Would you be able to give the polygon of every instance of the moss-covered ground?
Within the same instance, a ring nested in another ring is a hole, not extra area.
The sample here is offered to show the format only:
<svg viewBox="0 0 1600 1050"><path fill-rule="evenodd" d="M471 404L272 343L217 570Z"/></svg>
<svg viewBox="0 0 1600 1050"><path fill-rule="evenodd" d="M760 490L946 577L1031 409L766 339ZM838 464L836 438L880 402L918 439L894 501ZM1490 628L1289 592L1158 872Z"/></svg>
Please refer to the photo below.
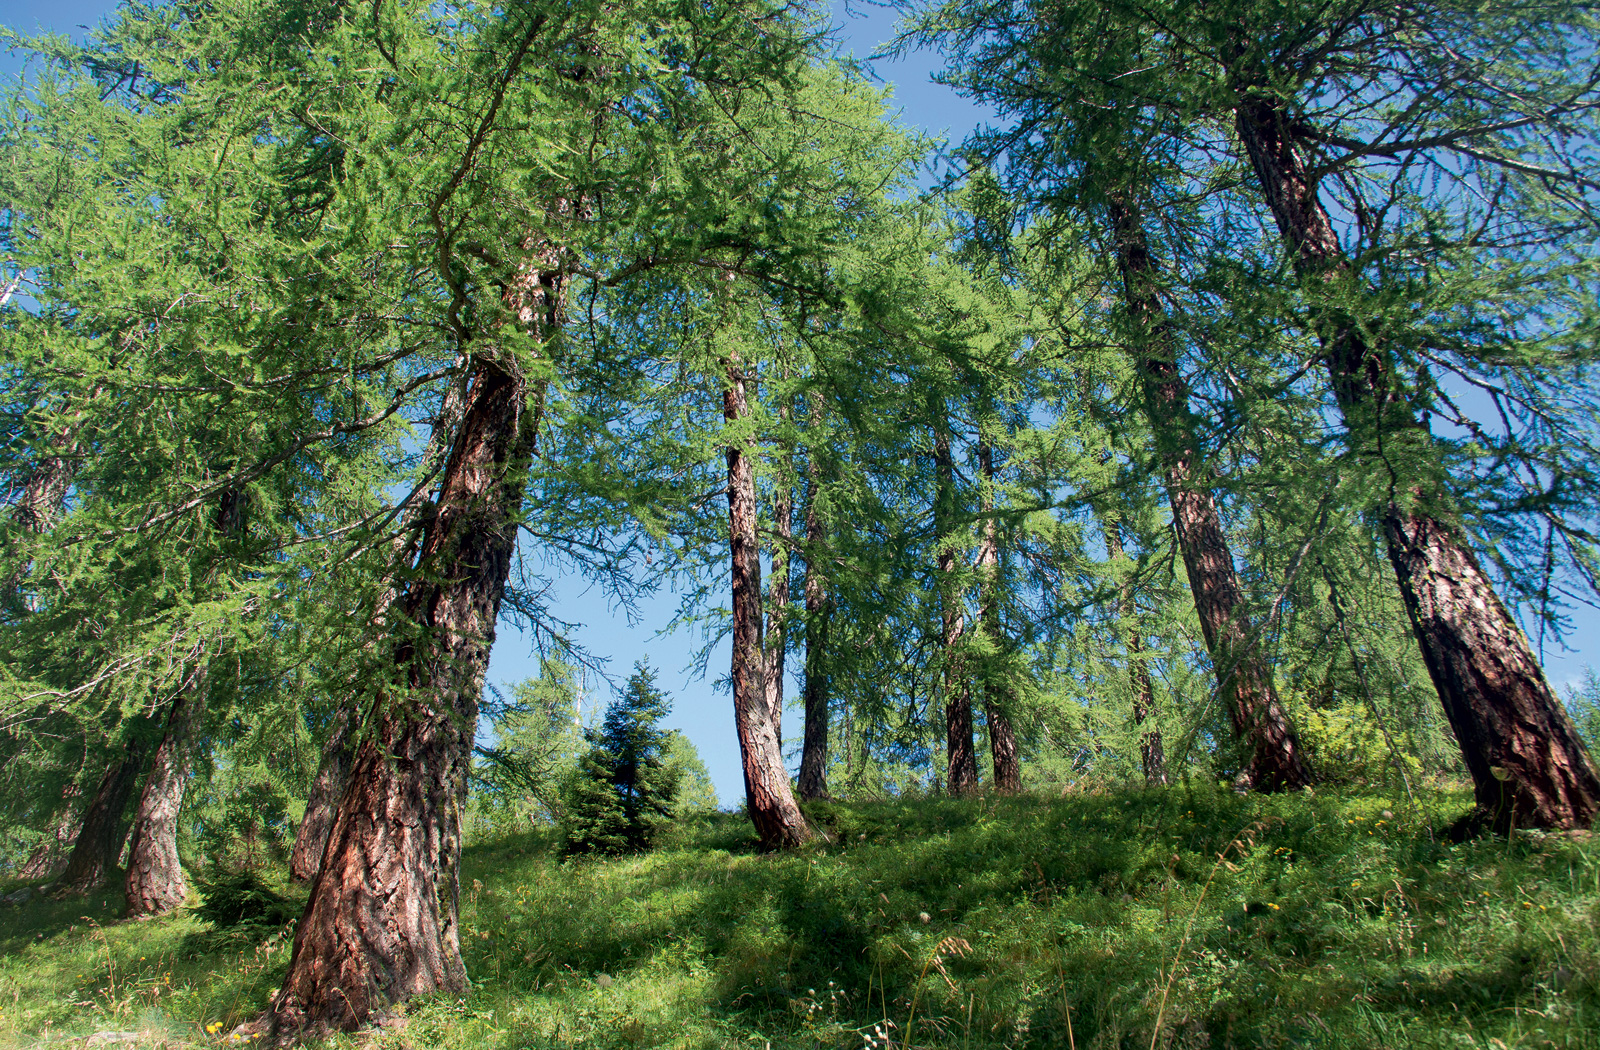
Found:
<svg viewBox="0 0 1600 1050"><path fill-rule="evenodd" d="M818 807L811 812L832 840L797 854L761 855L741 817L721 814L683 827L656 853L619 859L564 859L537 833L469 849L462 880L463 948L472 977L471 994L411 1002L401 1023L328 1046L542 1048L1226 1047L1600 1047L1600 841L1532 832L1453 844L1437 832L1466 809L1466 796L1443 792L1415 802L1353 793L1246 798L1211 786L1009 798L919 799ZM289 932L252 927L216 931L188 910L156 921L120 922L111 895L72 902L37 901L0 910L0 1047L106 1044L115 1032L125 1046L222 1046L229 1029L264 1006L288 962Z"/></svg>

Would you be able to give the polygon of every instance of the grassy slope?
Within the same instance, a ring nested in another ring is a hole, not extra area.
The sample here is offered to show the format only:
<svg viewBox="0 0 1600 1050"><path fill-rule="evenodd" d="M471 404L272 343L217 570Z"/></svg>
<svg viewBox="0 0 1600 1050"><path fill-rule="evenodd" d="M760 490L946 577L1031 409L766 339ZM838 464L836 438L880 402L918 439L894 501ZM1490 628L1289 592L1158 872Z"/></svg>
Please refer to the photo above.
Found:
<svg viewBox="0 0 1600 1050"><path fill-rule="evenodd" d="M1179 788L1046 798L904 801L818 810L834 830L833 844L789 857L754 854L744 821L724 816L682 831L678 842L647 857L562 862L537 835L469 850L463 884L464 949L475 986L471 997L412 1003L406 1024L363 1045L434 1047L885 1047L884 1032L899 1046L1151 1046L1158 1019L1163 1047L1600 1047L1600 841L1528 835L1449 846L1428 833L1465 807L1458 795L1410 811L1380 797L1252 798L1216 790ZM107 921L117 904L95 901L0 910L0 1048L104 1030L145 1031L148 1042L205 1043L208 1024L225 1030L264 1004L287 962L284 940L212 932L190 915L127 925Z"/></svg>

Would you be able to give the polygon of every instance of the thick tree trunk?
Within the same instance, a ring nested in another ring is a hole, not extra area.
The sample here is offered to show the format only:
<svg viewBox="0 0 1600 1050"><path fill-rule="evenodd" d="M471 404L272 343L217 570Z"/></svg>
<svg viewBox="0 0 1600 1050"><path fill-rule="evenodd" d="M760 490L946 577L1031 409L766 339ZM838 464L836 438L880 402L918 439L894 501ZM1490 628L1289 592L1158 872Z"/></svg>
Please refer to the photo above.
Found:
<svg viewBox="0 0 1600 1050"><path fill-rule="evenodd" d="M337 807L344 790L355 751L358 711L355 704L340 704L336 713L334 726L325 745L316 775L309 789L304 815L298 827L290 858L290 879L296 882L310 883L319 871Z"/></svg>
<svg viewBox="0 0 1600 1050"><path fill-rule="evenodd" d="M131 918L164 914L182 904L187 889L177 849L178 820L190 771L190 728L202 714L205 700L205 668L194 670L193 679L172 702L165 732L154 754L133 819L125 884L126 914Z"/></svg>
<svg viewBox="0 0 1600 1050"><path fill-rule="evenodd" d="M730 444L726 450L730 530L733 635L731 672L735 714L749 813L764 849L786 848L800 845L812 835L792 794L768 703L765 682L766 663L761 640L762 611L756 491L752 463L742 447ZM727 385L724 391L724 418L733 425L748 415L745 374L736 358L727 363Z"/></svg>
<svg viewBox="0 0 1600 1050"><path fill-rule="evenodd" d="M1133 715L1135 727L1140 730L1140 747L1143 771L1147 785L1166 784L1168 780L1165 764L1163 740L1159 724L1152 722L1146 724L1154 710L1154 693L1147 662L1143 652L1143 639L1136 622L1136 610L1131 587L1124 582L1119 597L1119 614L1127 628L1128 669L1133 698ZM1109 560L1113 562L1123 559L1124 551L1117 522L1109 517L1101 521Z"/></svg>
<svg viewBox="0 0 1600 1050"><path fill-rule="evenodd" d="M57 875L63 868L79 830L77 802L81 793L77 783L69 783L63 788L57 810L49 828L39 844L19 868L18 878L31 881L47 879Z"/></svg>
<svg viewBox="0 0 1600 1050"><path fill-rule="evenodd" d="M981 503L984 515L978 561L980 581L979 629L984 632L992 652L983 680L985 717L990 739L994 789L1010 795L1021 790L1020 756L1009 714L1015 706L1015 695L1000 659L1006 648L1000 621L999 596L1001 558L995 509L993 452L989 443L979 441L978 458L984 481Z"/></svg>
<svg viewBox="0 0 1600 1050"><path fill-rule="evenodd" d="M1188 405L1188 389L1176 365L1175 349L1162 321L1162 309L1156 292L1155 271L1138 214L1130 203L1113 195L1110 208L1118 264L1130 314L1146 334L1137 359L1149 418L1156 436L1181 551L1202 630L1222 696L1238 736L1252 750L1249 765L1239 778L1258 791L1299 788L1312 782L1295 731L1277 697L1268 666L1249 641L1250 627L1230 548L1198 460Z"/></svg>
<svg viewBox="0 0 1600 1050"><path fill-rule="evenodd" d="M284 985L255 1030L267 1027L278 1039L328 1029L351 1029L381 1017L402 1000L424 993L465 991L467 983L458 930L460 821L482 686L515 547L528 458L533 454L540 413L524 410L530 394L525 377L496 350L473 356L462 411L440 481L437 505L422 534L415 581L396 600L392 627L396 679L391 694L378 698L370 729L358 746L297 934ZM566 288L556 247L529 244L530 258L506 294L507 306L538 339L548 340L563 320Z"/></svg>
<svg viewBox="0 0 1600 1050"><path fill-rule="evenodd" d="M786 644L785 625L790 595L790 547L792 539L792 499L788 487L780 481L773 500L773 520L776 537L771 549L771 576L768 587L766 631L764 641L765 658L764 689L770 719L781 749Z"/></svg>
<svg viewBox="0 0 1600 1050"><path fill-rule="evenodd" d="M338 705L331 733L325 743L318 770L309 789L306 807L290 854L290 880L309 884L320 870L327 841L354 757L361 720L360 700L352 696ZM428 448L424 458L425 476L442 469L462 419L466 389L462 382L453 382L446 392L432 424ZM408 509L400 535L393 541L393 580L400 580L402 571L411 567L424 526L424 516L435 504L439 494L439 484L431 486L426 499ZM383 638L389 611L399 593L393 583L380 593L372 618L373 638Z"/></svg>
<svg viewBox="0 0 1600 1050"><path fill-rule="evenodd" d="M135 735L127 745L123 755L109 764L81 821L77 838L57 886L57 893L84 895L101 888L117 864L126 836L123 816L143 765L146 746Z"/></svg>
<svg viewBox="0 0 1600 1050"><path fill-rule="evenodd" d="M1600 812L1600 775L1553 692L1526 638L1494 592L1437 481L1419 475L1382 507L1385 541L1417 640L1473 780L1480 817L1502 832L1512 826L1587 828ZM1331 289L1348 284L1349 266L1297 148L1288 116L1274 100L1245 90L1236 111L1236 127L1281 234L1303 276L1323 279ZM1353 444L1364 452L1411 445L1425 453L1430 437L1405 400L1386 352L1367 338L1360 320L1337 306L1316 319L1323 334L1334 391Z"/></svg>
<svg viewBox="0 0 1600 1050"><path fill-rule="evenodd" d="M801 798L809 800L828 797L826 778L829 729L829 682L827 668L827 642L831 603L827 593L825 579L818 564L823 556L827 538L817 504L820 486L820 450L814 447L808 453L805 516L806 562L803 585L806 613L805 634L804 731L798 787ZM812 402L813 426L820 422L820 398Z"/></svg>
<svg viewBox="0 0 1600 1050"><path fill-rule="evenodd" d="M961 651L965 625L965 615L958 578L958 551L952 536L952 522L957 508L949 429L943 417L943 404L934 404L934 460L936 479L934 519L941 604L943 659L943 683L945 699L947 790L950 795L970 794L978 788L970 685Z"/></svg>

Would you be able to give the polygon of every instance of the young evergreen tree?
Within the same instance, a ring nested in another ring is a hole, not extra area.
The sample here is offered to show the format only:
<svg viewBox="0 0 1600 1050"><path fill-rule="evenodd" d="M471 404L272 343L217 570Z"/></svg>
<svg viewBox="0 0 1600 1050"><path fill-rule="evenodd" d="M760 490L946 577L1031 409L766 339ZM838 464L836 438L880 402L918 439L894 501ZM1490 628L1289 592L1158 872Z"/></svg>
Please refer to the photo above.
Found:
<svg viewBox="0 0 1600 1050"><path fill-rule="evenodd" d="M590 746L566 784L560 830L565 850L572 853L633 853L650 848L675 817L680 767L667 763L669 734L657 725L670 709L670 700L655 684L655 673L643 660L636 665L621 694L608 706L600 728L585 733Z"/></svg>

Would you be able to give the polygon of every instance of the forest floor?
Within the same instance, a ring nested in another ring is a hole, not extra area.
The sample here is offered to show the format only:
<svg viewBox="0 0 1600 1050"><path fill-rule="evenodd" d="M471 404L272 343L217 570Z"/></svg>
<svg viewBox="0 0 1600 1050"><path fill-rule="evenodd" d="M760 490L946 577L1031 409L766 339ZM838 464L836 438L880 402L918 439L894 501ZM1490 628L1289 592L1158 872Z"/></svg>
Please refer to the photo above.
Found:
<svg viewBox="0 0 1600 1050"><path fill-rule="evenodd" d="M1600 837L1529 834L1451 844L1437 832L1465 810L1466 795L1441 791L1419 800L1330 791L1270 799L1181 786L1011 798L915 799L816 808L832 842L790 855L760 855L743 818L722 814L688 824L657 852L623 859L562 859L540 833L477 846L467 853L462 886L463 947L473 984L470 995L413 1001L400 1024L326 1045L379 1048L730 1047L770 1048L1205 1047L1600 1047ZM224 1046L227 1031L262 1008L284 974L290 931L250 925L217 931L188 910L151 922L117 922L115 894L70 903L38 902L0 910L0 1046Z"/></svg>

